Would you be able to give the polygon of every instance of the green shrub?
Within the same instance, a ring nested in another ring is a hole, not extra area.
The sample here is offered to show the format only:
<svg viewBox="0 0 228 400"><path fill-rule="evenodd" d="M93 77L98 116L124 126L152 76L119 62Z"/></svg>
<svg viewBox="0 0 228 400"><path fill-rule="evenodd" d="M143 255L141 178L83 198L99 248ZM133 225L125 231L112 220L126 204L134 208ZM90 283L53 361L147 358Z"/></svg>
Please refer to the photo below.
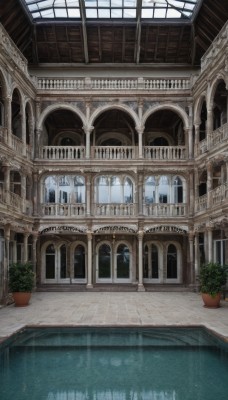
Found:
<svg viewBox="0 0 228 400"><path fill-rule="evenodd" d="M227 266L222 266L222 265L218 263L210 262L210 263L202 265L200 269L199 279L200 283L200 291L203 293L207 293L214 297L220 292L221 292L222 288L226 283L227 277L227 270L228 272Z"/></svg>
<svg viewBox="0 0 228 400"><path fill-rule="evenodd" d="M9 290L12 292L31 292L34 286L34 279L35 275L32 269L32 264L28 263L17 262L12 264L9 269Z"/></svg>

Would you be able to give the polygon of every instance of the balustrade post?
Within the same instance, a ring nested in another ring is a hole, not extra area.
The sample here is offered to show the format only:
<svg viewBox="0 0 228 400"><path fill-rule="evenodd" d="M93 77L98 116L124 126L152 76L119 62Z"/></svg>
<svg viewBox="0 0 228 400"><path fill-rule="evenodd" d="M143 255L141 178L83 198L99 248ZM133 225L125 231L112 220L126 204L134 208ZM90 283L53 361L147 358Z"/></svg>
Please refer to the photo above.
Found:
<svg viewBox="0 0 228 400"><path fill-rule="evenodd" d="M211 138L213 130L213 114L212 110L208 109L207 112L207 121L206 125L207 139L207 149L210 149L211 145Z"/></svg>
<svg viewBox="0 0 228 400"><path fill-rule="evenodd" d="M83 126L83 129L86 135L86 157L84 158L89 159L90 159L90 137L91 133L94 128L93 126L89 127Z"/></svg>
<svg viewBox="0 0 228 400"><path fill-rule="evenodd" d="M41 143L42 129L36 129L35 132L35 138L34 142L35 148L35 158L43 158L41 154L40 155L43 145L41 148Z"/></svg>
<svg viewBox="0 0 228 400"><path fill-rule="evenodd" d="M143 283L143 231L139 231L138 234L138 291L145 291L145 289Z"/></svg>
<svg viewBox="0 0 228 400"><path fill-rule="evenodd" d="M87 273L88 275L86 288L89 289L93 288L92 279L92 232L87 232L87 246L88 252L87 256L88 262L88 266Z"/></svg>

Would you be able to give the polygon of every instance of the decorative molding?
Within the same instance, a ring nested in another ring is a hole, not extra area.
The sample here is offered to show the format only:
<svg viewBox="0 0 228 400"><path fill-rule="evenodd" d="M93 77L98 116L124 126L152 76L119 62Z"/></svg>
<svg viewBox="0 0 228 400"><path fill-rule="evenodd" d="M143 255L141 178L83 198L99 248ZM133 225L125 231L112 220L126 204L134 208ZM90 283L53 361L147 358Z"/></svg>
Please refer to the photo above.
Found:
<svg viewBox="0 0 228 400"><path fill-rule="evenodd" d="M27 64L27 60L19 50L4 28L2 24L0 22L0 49L4 51L14 63L15 64L14 69L19 69L31 80L30 76L28 72Z"/></svg>
<svg viewBox="0 0 228 400"><path fill-rule="evenodd" d="M113 225L110 225L106 226L94 226L93 231L95 233L132 233L136 233L137 229L137 227L133 225L124 226L120 225L116 225L112 226Z"/></svg>
<svg viewBox="0 0 228 400"><path fill-rule="evenodd" d="M80 234L86 233L86 228L83 226L65 225L57 225L55 226L43 227L41 226L39 230L39 234L42 235L52 233L58 234L61 233L82 233Z"/></svg>
<svg viewBox="0 0 228 400"><path fill-rule="evenodd" d="M146 227L144 228L144 232L147 233L174 233L183 234L187 234L188 230L189 230L187 226L182 227L182 226L164 225L154 225L156 226Z"/></svg>
<svg viewBox="0 0 228 400"><path fill-rule="evenodd" d="M227 49L228 37L228 22L227 22L214 40L213 42L201 59L201 72L206 71L207 67L211 66L214 61L218 62L217 61L218 57L218 53L223 54L222 49L226 50Z"/></svg>

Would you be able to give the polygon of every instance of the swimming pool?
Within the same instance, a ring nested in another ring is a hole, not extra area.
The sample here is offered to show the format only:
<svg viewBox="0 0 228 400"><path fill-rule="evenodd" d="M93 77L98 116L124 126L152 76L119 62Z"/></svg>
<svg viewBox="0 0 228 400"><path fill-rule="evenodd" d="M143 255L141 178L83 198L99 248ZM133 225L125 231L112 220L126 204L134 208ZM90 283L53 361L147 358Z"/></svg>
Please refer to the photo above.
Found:
<svg viewBox="0 0 228 400"><path fill-rule="evenodd" d="M2 344L0 354L0 400L140 400L228 400L228 345L212 335L206 329L200 328L90 328L29 328L17 334Z"/></svg>

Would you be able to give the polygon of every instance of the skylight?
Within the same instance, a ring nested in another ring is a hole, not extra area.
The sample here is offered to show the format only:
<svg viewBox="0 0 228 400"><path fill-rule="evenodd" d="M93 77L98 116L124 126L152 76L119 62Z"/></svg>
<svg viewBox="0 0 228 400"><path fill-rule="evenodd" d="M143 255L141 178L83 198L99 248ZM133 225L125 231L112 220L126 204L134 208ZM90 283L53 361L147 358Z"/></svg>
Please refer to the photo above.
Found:
<svg viewBox="0 0 228 400"><path fill-rule="evenodd" d="M83 13L86 19L135 19L138 17L137 10L139 8L138 4L140 3L141 19L191 19L196 5L199 0L125 0L21 0L24 1L31 15L34 20L41 19L81 19Z"/></svg>

